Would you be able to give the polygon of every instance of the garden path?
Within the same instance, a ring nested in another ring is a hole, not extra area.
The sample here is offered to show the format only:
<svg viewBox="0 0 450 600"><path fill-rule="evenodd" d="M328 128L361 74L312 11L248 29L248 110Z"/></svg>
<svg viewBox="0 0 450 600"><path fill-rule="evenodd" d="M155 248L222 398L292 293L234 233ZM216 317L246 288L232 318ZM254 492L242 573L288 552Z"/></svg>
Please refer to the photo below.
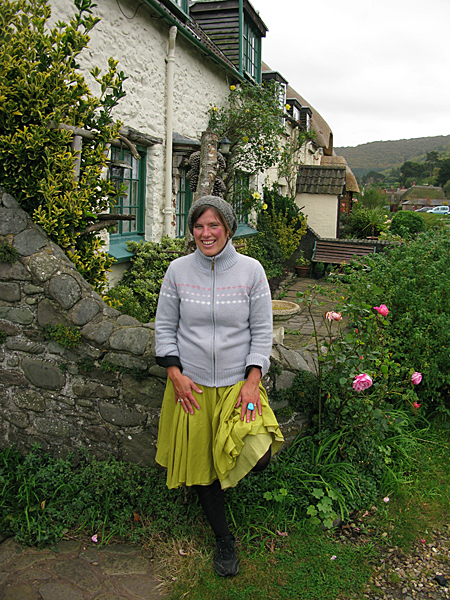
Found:
<svg viewBox="0 0 450 600"><path fill-rule="evenodd" d="M339 298L336 285L324 279L319 280L295 277L285 287L285 293L281 299L293 302L298 301L297 292L310 292L314 294L316 299L320 304L319 306L311 305L312 320L304 303L300 303L300 312L293 316L285 325L285 330L284 345L293 350L300 350L313 344L314 325L315 325L320 343L327 337L327 330L323 317L325 313L336 309L337 301Z"/></svg>

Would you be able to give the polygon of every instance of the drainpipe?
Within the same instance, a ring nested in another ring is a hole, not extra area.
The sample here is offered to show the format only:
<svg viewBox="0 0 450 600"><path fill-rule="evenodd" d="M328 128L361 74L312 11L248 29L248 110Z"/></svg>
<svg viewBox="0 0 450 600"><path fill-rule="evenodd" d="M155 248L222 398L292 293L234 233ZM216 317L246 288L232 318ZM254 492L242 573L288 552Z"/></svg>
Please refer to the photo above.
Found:
<svg viewBox="0 0 450 600"><path fill-rule="evenodd" d="M166 150L165 173L165 205L163 210L164 216L164 233L168 236L171 232L172 220L173 216L172 197L172 153L173 145L172 141L173 129L173 103L174 81L175 53L175 41L177 33L177 26L172 26L169 31L169 49L166 57L167 69L167 83L166 88L167 92L166 101Z"/></svg>

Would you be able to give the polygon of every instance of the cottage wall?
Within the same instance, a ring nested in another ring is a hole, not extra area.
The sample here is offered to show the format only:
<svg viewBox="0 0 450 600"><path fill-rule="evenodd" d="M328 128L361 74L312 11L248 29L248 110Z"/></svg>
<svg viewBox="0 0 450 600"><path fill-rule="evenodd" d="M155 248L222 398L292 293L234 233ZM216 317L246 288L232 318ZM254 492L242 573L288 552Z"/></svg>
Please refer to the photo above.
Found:
<svg viewBox="0 0 450 600"><path fill-rule="evenodd" d="M298 207L303 207L302 212L307 218L308 225L323 238L336 238L337 234L336 228L337 226L337 219L339 207L339 202L336 196L324 194L312 194L302 193L296 195L295 201Z"/></svg>
<svg viewBox="0 0 450 600"><path fill-rule="evenodd" d="M97 93L96 85L89 76L89 71L94 65L105 69L109 56L119 61L119 67L128 78L123 85L127 94L115 109L114 116L125 124L143 133L162 138L164 143L147 148L147 169L145 239L158 242L163 232L164 183L165 163L166 83L166 56L168 51L169 25L156 17L145 4L135 0L129 0L120 3L124 16L115 0L102 0L94 10L94 15L102 18L90 34L89 48L82 53L79 60L81 70L85 76L93 92ZM173 126L175 131L187 137L199 140L207 125L209 108L213 105L222 107L228 95L230 82L225 71L178 33L176 41L175 57ZM51 0L53 24L58 20L68 21L74 13L73 0Z"/></svg>

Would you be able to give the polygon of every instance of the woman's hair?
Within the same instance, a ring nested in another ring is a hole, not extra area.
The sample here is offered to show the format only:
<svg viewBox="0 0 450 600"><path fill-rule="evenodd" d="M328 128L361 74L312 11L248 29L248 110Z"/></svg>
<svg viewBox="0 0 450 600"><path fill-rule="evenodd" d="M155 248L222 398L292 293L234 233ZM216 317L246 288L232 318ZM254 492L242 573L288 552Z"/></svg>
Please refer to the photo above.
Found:
<svg viewBox="0 0 450 600"><path fill-rule="evenodd" d="M229 237L231 238L232 234L228 226L224 216L222 212L217 208L213 206L203 204L195 208L192 213L192 223L194 226L198 219L209 209L212 211L215 216L220 222L227 232Z"/></svg>

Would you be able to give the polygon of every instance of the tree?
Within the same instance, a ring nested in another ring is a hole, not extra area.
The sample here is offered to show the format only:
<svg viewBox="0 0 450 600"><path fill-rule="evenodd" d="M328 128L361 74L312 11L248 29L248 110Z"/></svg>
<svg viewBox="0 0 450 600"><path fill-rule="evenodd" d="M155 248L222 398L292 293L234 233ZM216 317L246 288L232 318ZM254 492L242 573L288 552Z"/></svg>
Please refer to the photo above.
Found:
<svg viewBox="0 0 450 600"><path fill-rule="evenodd" d="M401 174L399 180L401 185L405 185L407 180L411 179L417 182L415 183L420 183L421 180L429 174L424 164L420 164L412 161L406 161L400 168L400 172Z"/></svg>
<svg viewBox="0 0 450 600"><path fill-rule="evenodd" d="M368 184L379 183L383 182L385 180L385 176L382 174L378 172L372 170L361 178L361 182L364 184Z"/></svg>
<svg viewBox="0 0 450 600"><path fill-rule="evenodd" d="M431 177L433 176L433 172L435 167L438 166L441 161L441 159L438 151L429 151L431 152L427 152L427 156L425 162L429 169L429 176Z"/></svg>
<svg viewBox="0 0 450 600"><path fill-rule="evenodd" d="M442 161L441 162L438 174L436 180L437 185L439 186L443 186L448 182L446 181L450 181L450 159L446 159Z"/></svg>
<svg viewBox="0 0 450 600"><path fill-rule="evenodd" d="M358 200L363 206L367 208L371 208L380 207L386 204L386 197L384 194L380 193L378 187L370 187L364 189L358 196Z"/></svg>
<svg viewBox="0 0 450 600"><path fill-rule="evenodd" d="M101 176L106 166L107 144L119 136L120 123L113 123L111 111L124 94L122 88L124 73L117 70L117 62L110 58L107 72L102 76L97 66L90 71L102 91L99 98L93 96L78 69L77 58L89 41L89 33L99 20L92 16L93 0L74 0L76 12L68 24L60 22L51 30L47 24L52 12L46 0L2 0L0 7L0 36L4 42L0 46L0 183L9 191L43 228L52 240L62 247L80 272L97 290L102 291L106 281L106 271L114 260L101 250L103 243L95 233L106 224L99 221L98 215L108 210L116 196L113 184ZM81 151L72 146L76 129L84 131Z"/></svg>
<svg viewBox="0 0 450 600"><path fill-rule="evenodd" d="M284 112L279 103L278 83L271 81L263 84L252 84L244 82L237 86L231 85L227 106L220 108L214 106L210 108L209 126L213 132L217 134L219 141L225 136L231 141L230 150L227 160L226 197L233 194L237 172L254 173L265 170L278 163L281 153L281 137L285 130L283 119Z"/></svg>

